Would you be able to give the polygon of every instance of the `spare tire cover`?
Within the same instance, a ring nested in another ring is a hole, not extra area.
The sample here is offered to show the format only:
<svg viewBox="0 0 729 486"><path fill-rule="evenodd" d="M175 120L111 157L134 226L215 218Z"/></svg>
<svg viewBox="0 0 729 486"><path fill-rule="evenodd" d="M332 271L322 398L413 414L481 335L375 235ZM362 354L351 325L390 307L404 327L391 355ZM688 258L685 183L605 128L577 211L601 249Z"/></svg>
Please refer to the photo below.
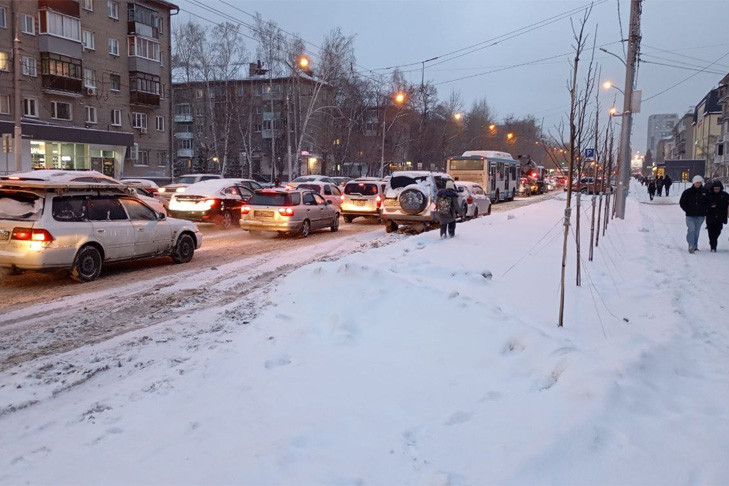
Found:
<svg viewBox="0 0 729 486"><path fill-rule="evenodd" d="M409 187L401 192L398 198L402 210L405 214L414 215L423 212L426 208L428 204L428 198L422 189L415 187Z"/></svg>

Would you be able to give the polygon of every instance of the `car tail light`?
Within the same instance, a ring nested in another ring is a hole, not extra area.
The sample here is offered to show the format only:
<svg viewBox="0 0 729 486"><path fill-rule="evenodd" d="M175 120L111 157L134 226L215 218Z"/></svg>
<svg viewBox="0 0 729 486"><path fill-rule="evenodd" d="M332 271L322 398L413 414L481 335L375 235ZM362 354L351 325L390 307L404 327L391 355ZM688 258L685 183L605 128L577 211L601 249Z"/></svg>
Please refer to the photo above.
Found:
<svg viewBox="0 0 729 486"><path fill-rule="evenodd" d="M344 197L343 193L340 197L340 201L343 202L344 202L345 197Z"/></svg>
<svg viewBox="0 0 729 486"><path fill-rule="evenodd" d="M467 204L473 204L473 199L471 198L467 198Z"/></svg>
<svg viewBox="0 0 729 486"><path fill-rule="evenodd" d="M14 176L10 176L9 175L8 180L20 180L20 177Z"/></svg>
<svg viewBox="0 0 729 486"><path fill-rule="evenodd" d="M241 209L241 214L249 214L251 209L251 207L249 206L242 206Z"/></svg>
<svg viewBox="0 0 729 486"><path fill-rule="evenodd" d="M28 241L49 242L54 240L53 236L47 230L43 229L33 229L29 228L15 227L12 232L11 240Z"/></svg>
<svg viewBox="0 0 729 486"><path fill-rule="evenodd" d="M382 203L382 197L379 195L377 195L376 198L376 204L377 208L380 208Z"/></svg>
<svg viewBox="0 0 729 486"><path fill-rule="evenodd" d="M294 211L293 207L281 207L277 209L279 210L278 211L281 216L285 216L289 217L294 215Z"/></svg>

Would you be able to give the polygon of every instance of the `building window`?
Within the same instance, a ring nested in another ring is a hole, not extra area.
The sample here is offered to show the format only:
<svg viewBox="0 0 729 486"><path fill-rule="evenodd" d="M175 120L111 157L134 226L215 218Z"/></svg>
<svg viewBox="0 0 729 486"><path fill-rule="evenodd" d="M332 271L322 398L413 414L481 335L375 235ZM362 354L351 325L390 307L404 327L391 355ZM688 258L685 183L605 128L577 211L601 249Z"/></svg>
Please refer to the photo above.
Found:
<svg viewBox="0 0 729 486"><path fill-rule="evenodd" d="M179 142L178 147L180 149L193 149L193 140L191 139L182 139L177 142Z"/></svg>
<svg viewBox="0 0 729 486"><path fill-rule="evenodd" d="M180 115L190 115L191 113L191 105L188 103L180 103L182 104L177 104L175 107L175 114Z"/></svg>
<svg viewBox="0 0 729 486"><path fill-rule="evenodd" d="M51 103L51 114L52 118L56 119L65 120L71 120L71 106L69 103L53 101Z"/></svg>
<svg viewBox="0 0 729 486"><path fill-rule="evenodd" d="M120 75L112 74L110 76L110 90L113 91L120 91L121 85L121 79Z"/></svg>
<svg viewBox="0 0 729 486"><path fill-rule="evenodd" d="M157 165L161 167L167 166L167 152L163 151L157 151Z"/></svg>
<svg viewBox="0 0 729 486"><path fill-rule="evenodd" d="M85 119L86 123L96 124L97 122L97 110L95 107L87 106L85 108L85 114L86 118Z"/></svg>
<svg viewBox="0 0 729 486"><path fill-rule="evenodd" d="M198 98L203 98L204 94L204 91L201 89L196 89L195 93L195 97Z"/></svg>
<svg viewBox="0 0 729 486"><path fill-rule="evenodd" d="M130 90L134 91L160 95L160 77L155 75L139 72L134 72L130 74Z"/></svg>
<svg viewBox="0 0 729 486"><path fill-rule="evenodd" d="M21 31L26 34L35 35L35 21L33 17L26 14L22 14L21 19Z"/></svg>
<svg viewBox="0 0 729 486"><path fill-rule="evenodd" d="M68 39L74 40L80 42L81 40L81 24L80 19L55 12L51 10L45 10L40 12L40 32L49 34Z"/></svg>
<svg viewBox="0 0 729 486"><path fill-rule="evenodd" d="M37 118L38 116L38 104L36 99L30 98L23 98L23 115L25 116Z"/></svg>
<svg viewBox="0 0 729 486"><path fill-rule="evenodd" d="M163 116L156 116L155 118L156 130L159 131L164 131L165 127L165 120Z"/></svg>
<svg viewBox="0 0 729 486"><path fill-rule="evenodd" d="M263 128L261 124L256 124L254 127L254 132L257 133L261 133Z"/></svg>
<svg viewBox="0 0 729 486"><path fill-rule="evenodd" d="M136 163L135 161L135 165L148 166L149 164L149 150L139 150L138 153L138 157Z"/></svg>
<svg viewBox="0 0 729 486"><path fill-rule="evenodd" d="M96 89L97 86L96 83L95 71L92 69L84 68L84 87L92 89Z"/></svg>
<svg viewBox="0 0 729 486"><path fill-rule="evenodd" d="M0 28L7 28L6 17L7 19L7 12L6 7L0 7Z"/></svg>
<svg viewBox="0 0 729 486"><path fill-rule="evenodd" d="M155 41L141 37L135 36L128 36L128 55L131 56L141 57L147 59L159 62L160 60L160 44Z"/></svg>
<svg viewBox="0 0 729 486"><path fill-rule="evenodd" d="M9 57L10 59L9 53L4 51L0 51L0 71L9 71Z"/></svg>
<svg viewBox="0 0 729 486"><path fill-rule="evenodd" d="M111 125L116 126L121 126L122 124L122 114L121 110L115 109L111 111Z"/></svg>
<svg viewBox="0 0 729 486"><path fill-rule="evenodd" d="M119 18L119 5L118 1L108 0L107 4L108 8L108 17L114 19L118 20Z"/></svg>
<svg viewBox="0 0 729 486"><path fill-rule="evenodd" d="M22 74L26 76L35 77L37 76L37 62L35 58L28 57L23 55L21 59L21 64Z"/></svg>
<svg viewBox="0 0 729 486"><path fill-rule="evenodd" d="M66 77L77 79L82 79L83 72L81 68L81 61L69 57L51 53L41 53L41 60L42 74Z"/></svg>
<svg viewBox="0 0 729 486"><path fill-rule="evenodd" d="M88 31L83 30L82 35L82 41L83 47L89 50L95 50L95 33Z"/></svg>
<svg viewBox="0 0 729 486"><path fill-rule="evenodd" d="M120 44L118 39L111 38L108 40L109 50L109 54L115 56L119 56L120 54Z"/></svg>
<svg viewBox="0 0 729 486"><path fill-rule="evenodd" d="M11 112L11 99L9 94L0 94L0 114L10 114Z"/></svg>
<svg viewBox="0 0 729 486"><path fill-rule="evenodd" d="M147 114L136 112L132 112L132 127L136 128L147 129Z"/></svg>
<svg viewBox="0 0 729 486"><path fill-rule="evenodd" d="M82 8L85 10L89 11L93 11L93 0L83 0L82 4Z"/></svg>

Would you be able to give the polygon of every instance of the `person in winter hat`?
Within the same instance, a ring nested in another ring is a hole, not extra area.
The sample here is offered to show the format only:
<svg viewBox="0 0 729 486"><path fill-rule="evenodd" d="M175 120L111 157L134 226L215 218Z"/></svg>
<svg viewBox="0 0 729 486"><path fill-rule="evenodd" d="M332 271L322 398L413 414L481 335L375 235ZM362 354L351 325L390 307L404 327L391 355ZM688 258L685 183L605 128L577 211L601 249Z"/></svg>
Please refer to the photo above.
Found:
<svg viewBox="0 0 729 486"><path fill-rule="evenodd" d="M650 200L653 200L656 192L656 186L655 181L651 179L648 183L648 185L647 189L649 194Z"/></svg>
<svg viewBox="0 0 729 486"><path fill-rule="evenodd" d="M456 220L460 211L460 206L458 200L458 194L453 181L449 180L446 184L445 188L438 191L436 199L436 205L440 226L440 234L441 238L446 238L446 231L450 237L455 237Z"/></svg>
<svg viewBox="0 0 729 486"><path fill-rule="evenodd" d="M686 215L688 249L689 253L693 253L698 250L698 242L701 226L703 223L708 209L707 192L702 186L703 182L703 177L699 175L695 175L692 181L692 186L683 191L679 201L679 205Z"/></svg>
<svg viewBox="0 0 729 486"><path fill-rule="evenodd" d="M717 242L722 230L723 225L727 223L727 219L729 206L729 194L724 191L724 187L720 180L715 180L707 195L707 203L708 205L706 218L706 222L711 250L712 252L716 252Z"/></svg>
<svg viewBox="0 0 729 486"><path fill-rule="evenodd" d="M670 188L673 182L669 175L666 175L663 182L666 197L668 197L669 196Z"/></svg>

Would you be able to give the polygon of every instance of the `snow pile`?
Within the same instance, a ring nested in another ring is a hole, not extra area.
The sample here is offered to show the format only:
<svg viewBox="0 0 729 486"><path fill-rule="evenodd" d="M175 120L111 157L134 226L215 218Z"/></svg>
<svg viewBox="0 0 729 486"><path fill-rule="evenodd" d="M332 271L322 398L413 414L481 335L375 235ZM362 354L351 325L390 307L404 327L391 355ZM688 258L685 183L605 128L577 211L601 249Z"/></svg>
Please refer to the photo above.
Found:
<svg viewBox="0 0 729 486"><path fill-rule="evenodd" d="M574 233L570 234L564 329L557 326L564 196L456 226L456 238L440 240L434 231L334 261L313 263L289 274L267 298L271 304L252 322L237 322L229 316L244 315L240 304L188 316L136 337L145 342L119 354L130 364L99 373L78 387L0 417L0 484L726 484L729 480L729 411L729 333L723 301L729 282L726 272L711 274L709 268L727 268L729 245L723 235L718 252L710 254L703 234L698 255L687 254L683 218L673 195L663 204L650 204L637 186L625 221L613 219L588 263L590 198L582 199L582 287L575 287ZM195 321L211 326L208 340L191 341Z"/></svg>

